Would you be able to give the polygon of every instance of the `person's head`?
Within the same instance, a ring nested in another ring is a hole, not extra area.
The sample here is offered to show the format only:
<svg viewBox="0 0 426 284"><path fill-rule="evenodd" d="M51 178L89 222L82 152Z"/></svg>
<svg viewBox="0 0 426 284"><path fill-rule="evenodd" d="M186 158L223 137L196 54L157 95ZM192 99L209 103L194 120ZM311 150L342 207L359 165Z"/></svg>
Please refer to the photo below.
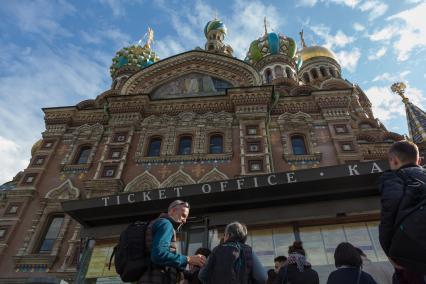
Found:
<svg viewBox="0 0 426 284"><path fill-rule="evenodd" d="M279 256L274 259L274 268L276 273L278 273L281 267L284 266L285 263L287 259L287 257L283 256Z"/></svg>
<svg viewBox="0 0 426 284"><path fill-rule="evenodd" d="M289 246L288 252L289 254L293 254L295 253L300 254L306 256L306 253L302 245L302 242L300 241L294 241L293 245Z"/></svg>
<svg viewBox="0 0 426 284"><path fill-rule="evenodd" d="M247 227L245 225L235 221L235 222L230 223L226 226L224 234L224 241L232 240L233 241L244 243L246 242L248 233L247 231Z"/></svg>
<svg viewBox="0 0 426 284"><path fill-rule="evenodd" d="M334 257L335 261L335 265L337 268L343 266L348 266L360 268L362 265L362 260L360 255L352 244L345 242L343 242L339 244L335 250Z"/></svg>
<svg viewBox="0 0 426 284"><path fill-rule="evenodd" d="M210 249L201 247L202 248L198 248L195 252L195 255L202 255L206 257L207 258L208 258L211 252Z"/></svg>
<svg viewBox="0 0 426 284"><path fill-rule="evenodd" d="M168 208L168 215L176 222L180 224L185 224L189 214L189 211L190 207L188 203L180 200L176 200L171 203L170 204Z"/></svg>
<svg viewBox="0 0 426 284"><path fill-rule="evenodd" d="M393 144L389 150L388 155L388 159L391 170L396 170L407 164L420 164L419 151L417 145L412 142L408 141L398 141Z"/></svg>

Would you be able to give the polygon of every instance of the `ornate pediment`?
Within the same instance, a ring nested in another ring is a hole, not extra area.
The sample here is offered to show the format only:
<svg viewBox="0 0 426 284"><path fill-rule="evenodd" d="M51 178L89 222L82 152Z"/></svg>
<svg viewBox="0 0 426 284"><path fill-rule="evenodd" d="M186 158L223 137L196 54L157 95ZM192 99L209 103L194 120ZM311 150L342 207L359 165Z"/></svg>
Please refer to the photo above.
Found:
<svg viewBox="0 0 426 284"><path fill-rule="evenodd" d="M78 199L80 195L80 190L76 187L74 187L72 183L69 179L57 187L49 191L45 196L46 199L63 200L67 200Z"/></svg>
<svg viewBox="0 0 426 284"><path fill-rule="evenodd" d="M128 184L127 185L124 190L125 192L130 191L128 192L139 191L144 191L159 188L160 184L156 177L147 171L146 171L139 175L135 178Z"/></svg>
<svg viewBox="0 0 426 284"><path fill-rule="evenodd" d="M132 76L124 83L120 93L123 95L132 94L149 93L154 94L153 98L171 93L175 93L176 97L181 97L182 95L207 94L226 86L240 87L245 86L257 86L262 84L262 80L260 74L250 65L238 59L226 56L211 53L203 51L190 51L160 61L150 66L143 69Z"/></svg>
<svg viewBox="0 0 426 284"><path fill-rule="evenodd" d="M211 182L215 181L228 180L229 178L228 176L220 171L215 167L214 168L203 176L198 182L199 183Z"/></svg>
<svg viewBox="0 0 426 284"><path fill-rule="evenodd" d="M184 171L180 169L180 170L176 172L167 178L161 185L162 188L177 186L187 185L192 184L196 184L196 183L192 177L188 174L184 172Z"/></svg>

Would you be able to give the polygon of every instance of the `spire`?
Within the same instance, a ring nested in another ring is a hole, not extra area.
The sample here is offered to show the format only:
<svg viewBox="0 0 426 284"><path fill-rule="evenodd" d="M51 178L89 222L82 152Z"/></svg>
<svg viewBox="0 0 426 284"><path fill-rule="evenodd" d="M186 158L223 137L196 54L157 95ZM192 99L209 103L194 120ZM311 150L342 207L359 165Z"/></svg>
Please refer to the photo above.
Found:
<svg viewBox="0 0 426 284"><path fill-rule="evenodd" d="M307 46L304 39L304 32L302 28L301 32L299 32L300 35L302 48L306 48Z"/></svg>
<svg viewBox="0 0 426 284"><path fill-rule="evenodd" d="M396 82L391 87L392 92L396 93L402 97L402 100L405 105L407 121L411 139L414 143L419 144L426 145L426 112L421 109L409 101L409 99L405 96L405 92L406 86L403 82Z"/></svg>

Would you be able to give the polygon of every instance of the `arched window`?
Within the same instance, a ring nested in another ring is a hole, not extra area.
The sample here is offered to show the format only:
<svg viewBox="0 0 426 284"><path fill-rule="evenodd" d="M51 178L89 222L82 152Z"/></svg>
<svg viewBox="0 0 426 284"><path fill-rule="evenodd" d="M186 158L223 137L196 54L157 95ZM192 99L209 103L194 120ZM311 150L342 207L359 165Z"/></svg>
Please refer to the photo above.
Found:
<svg viewBox="0 0 426 284"><path fill-rule="evenodd" d="M91 152L91 146L85 146L81 147L75 160L75 164L83 164L87 163Z"/></svg>
<svg viewBox="0 0 426 284"><path fill-rule="evenodd" d="M41 240L40 246L38 250L39 253L44 253L49 252L52 250L54 243L59 235L60 229L62 225L64 220L64 216L62 215L56 215L58 216L53 216L50 220L49 225L46 230L42 239Z"/></svg>
<svg viewBox="0 0 426 284"><path fill-rule="evenodd" d="M318 73L316 69L315 68L311 70L312 77L315 79L319 78L318 77Z"/></svg>
<svg viewBox="0 0 426 284"><path fill-rule="evenodd" d="M149 157L160 156L161 145L162 139L159 137L153 137L155 138L151 138L149 144L147 152L147 156Z"/></svg>
<svg viewBox="0 0 426 284"><path fill-rule="evenodd" d="M210 136L210 140L209 151L210 154L219 154L223 153L223 136L219 134L215 134L215 135Z"/></svg>
<svg viewBox="0 0 426 284"><path fill-rule="evenodd" d="M190 155L192 151L192 137L190 136L182 136L179 141L178 155Z"/></svg>
<svg viewBox="0 0 426 284"><path fill-rule="evenodd" d="M280 66L278 65L274 67L275 76L278 78L278 77L282 77L284 76L283 72L283 68Z"/></svg>
<svg viewBox="0 0 426 284"><path fill-rule="evenodd" d="M266 68L265 75L265 79L266 83L271 83L273 78L272 75L272 71L268 68L267 70Z"/></svg>
<svg viewBox="0 0 426 284"><path fill-rule="evenodd" d="M293 153L295 155L306 155L307 153L306 145L305 144L305 140L303 136L299 135L295 135L291 137L291 141Z"/></svg>
<svg viewBox="0 0 426 284"><path fill-rule="evenodd" d="M333 77L337 77L336 74L335 69L334 68L330 68L329 70L332 76Z"/></svg>
<svg viewBox="0 0 426 284"><path fill-rule="evenodd" d="M321 66L320 68L320 72L322 77L326 77L327 76L325 67Z"/></svg>
<svg viewBox="0 0 426 284"><path fill-rule="evenodd" d="M305 83L309 83L310 81L309 74L308 73L304 73L303 75L303 79Z"/></svg>
<svg viewBox="0 0 426 284"><path fill-rule="evenodd" d="M292 73L290 68L288 67L287 66L286 71L287 78L291 78L290 79L292 78Z"/></svg>

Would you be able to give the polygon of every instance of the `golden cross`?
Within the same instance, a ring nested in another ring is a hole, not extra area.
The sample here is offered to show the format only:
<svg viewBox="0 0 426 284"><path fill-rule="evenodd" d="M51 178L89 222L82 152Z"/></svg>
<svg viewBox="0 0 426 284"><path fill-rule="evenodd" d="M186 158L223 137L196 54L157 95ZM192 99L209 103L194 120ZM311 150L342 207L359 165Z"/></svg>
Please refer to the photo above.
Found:
<svg viewBox="0 0 426 284"><path fill-rule="evenodd" d="M214 15L214 19L217 20L218 18L218 13L216 8L214 12L215 14Z"/></svg>
<svg viewBox="0 0 426 284"><path fill-rule="evenodd" d="M402 97L404 102L407 101L408 101L408 99L405 95L406 86L405 83L401 82L397 82L393 84L392 84L391 88L392 92L393 92L401 96Z"/></svg>
<svg viewBox="0 0 426 284"><path fill-rule="evenodd" d="M301 39L301 43L303 48L307 47L307 46L304 39L304 32L302 28L301 32L299 32Z"/></svg>

